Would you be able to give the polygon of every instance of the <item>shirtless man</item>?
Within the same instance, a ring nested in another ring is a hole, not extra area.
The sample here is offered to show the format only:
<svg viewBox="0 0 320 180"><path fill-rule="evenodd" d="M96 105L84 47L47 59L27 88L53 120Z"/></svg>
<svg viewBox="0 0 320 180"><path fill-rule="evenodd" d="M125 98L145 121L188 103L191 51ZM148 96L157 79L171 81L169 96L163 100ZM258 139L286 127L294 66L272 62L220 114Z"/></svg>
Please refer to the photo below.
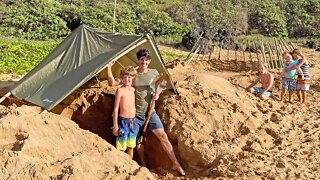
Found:
<svg viewBox="0 0 320 180"><path fill-rule="evenodd" d="M274 82L274 78L272 74L266 69L267 65L266 63L261 63L259 67L259 72L260 74L255 81L246 88L247 91L254 94L261 99L264 100L268 99L272 94L270 90ZM261 87L254 87L259 81L262 85Z"/></svg>
<svg viewBox="0 0 320 180"><path fill-rule="evenodd" d="M113 117L113 135L117 136L116 143L116 148L122 151L126 150L130 157L133 158L133 150L136 146L136 139L138 131L138 126L135 117L135 94L134 96L135 89L131 86L137 74L136 69L131 66L124 68L121 74L121 78L122 84L117 90L115 97ZM120 106L120 112L118 117L119 108Z"/></svg>

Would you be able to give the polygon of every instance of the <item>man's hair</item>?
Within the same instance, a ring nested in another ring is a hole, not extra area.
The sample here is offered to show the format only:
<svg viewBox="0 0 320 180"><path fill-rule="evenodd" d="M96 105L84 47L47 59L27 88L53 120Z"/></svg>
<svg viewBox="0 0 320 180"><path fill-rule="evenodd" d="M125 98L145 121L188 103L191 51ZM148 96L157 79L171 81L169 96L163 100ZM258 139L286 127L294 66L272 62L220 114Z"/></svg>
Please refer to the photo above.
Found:
<svg viewBox="0 0 320 180"><path fill-rule="evenodd" d="M151 60L151 56L149 51L148 50L143 48L144 49L140 49L136 54L138 60L143 57L144 57L149 60Z"/></svg>
<svg viewBox="0 0 320 180"><path fill-rule="evenodd" d="M123 75L128 75L133 77L134 79L137 75L137 71L134 67L130 66L128 66L124 68L121 72L121 77L125 76Z"/></svg>

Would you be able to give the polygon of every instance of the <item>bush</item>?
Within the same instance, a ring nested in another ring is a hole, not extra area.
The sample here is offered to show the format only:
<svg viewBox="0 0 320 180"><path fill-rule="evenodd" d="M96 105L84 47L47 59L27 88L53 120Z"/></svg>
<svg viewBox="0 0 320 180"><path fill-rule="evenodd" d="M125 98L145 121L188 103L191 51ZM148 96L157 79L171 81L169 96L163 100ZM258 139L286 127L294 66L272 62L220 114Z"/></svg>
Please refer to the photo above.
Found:
<svg viewBox="0 0 320 180"><path fill-rule="evenodd" d="M256 4L255 8L253 8L249 18L250 29L258 29L261 34L268 36L286 36L288 35L288 31L287 31L285 18L280 9L270 0L265 0L267 1L260 1Z"/></svg>

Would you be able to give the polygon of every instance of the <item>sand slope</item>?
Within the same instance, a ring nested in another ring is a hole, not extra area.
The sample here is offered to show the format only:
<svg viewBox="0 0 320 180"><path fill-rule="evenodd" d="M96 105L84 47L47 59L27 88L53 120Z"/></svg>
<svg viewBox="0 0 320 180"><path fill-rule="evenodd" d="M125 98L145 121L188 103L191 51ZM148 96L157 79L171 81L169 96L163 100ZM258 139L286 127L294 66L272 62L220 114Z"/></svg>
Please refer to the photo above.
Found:
<svg viewBox="0 0 320 180"><path fill-rule="evenodd" d="M51 113L45 113L39 114L40 110L39 108L23 106L18 108L13 106L8 108L1 106L0 133L0 165L0 178L3 179L152 179L154 178L147 169L139 166L136 162L129 159L129 156L117 150L111 145L96 135L87 131L80 129L77 124L70 120L61 116Z"/></svg>

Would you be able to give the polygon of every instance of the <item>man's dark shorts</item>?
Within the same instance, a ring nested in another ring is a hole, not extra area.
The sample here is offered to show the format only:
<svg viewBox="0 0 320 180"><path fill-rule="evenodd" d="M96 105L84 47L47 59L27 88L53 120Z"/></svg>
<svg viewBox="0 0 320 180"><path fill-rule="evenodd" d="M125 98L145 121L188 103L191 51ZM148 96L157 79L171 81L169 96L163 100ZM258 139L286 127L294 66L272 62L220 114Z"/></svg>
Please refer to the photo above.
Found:
<svg viewBox="0 0 320 180"><path fill-rule="evenodd" d="M163 128L163 125L159 117L156 113L155 111L153 112L152 112L148 126L148 128L151 132L152 131L155 129ZM136 114L136 122L139 128L138 136L139 138L142 134L142 132L144 127L145 121L146 123L147 113L146 115L142 114Z"/></svg>

